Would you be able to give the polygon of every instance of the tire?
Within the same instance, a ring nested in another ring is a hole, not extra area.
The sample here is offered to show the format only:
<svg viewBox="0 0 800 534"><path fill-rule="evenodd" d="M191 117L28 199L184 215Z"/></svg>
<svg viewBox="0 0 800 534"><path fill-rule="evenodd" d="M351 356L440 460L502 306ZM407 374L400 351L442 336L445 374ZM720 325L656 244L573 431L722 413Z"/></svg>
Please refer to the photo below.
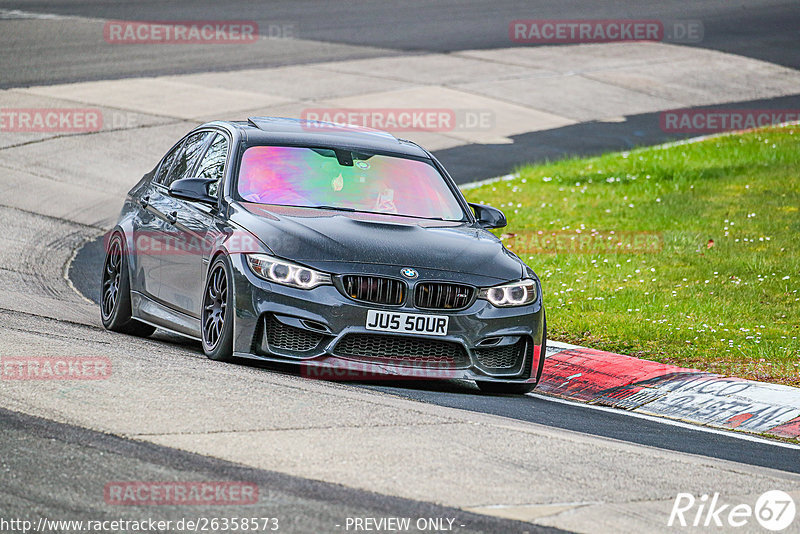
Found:
<svg viewBox="0 0 800 534"><path fill-rule="evenodd" d="M132 318L128 264L123 241L121 234L115 233L109 241L103 266L101 281L101 298L100 307L102 323L106 329L125 334L146 337L154 333L156 328Z"/></svg>
<svg viewBox="0 0 800 534"><path fill-rule="evenodd" d="M226 362L231 360L233 356L233 303L231 269L226 256L218 256L214 261L209 269L202 299L203 307L201 313L201 327L203 351L209 359Z"/></svg>
<svg viewBox="0 0 800 534"><path fill-rule="evenodd" d="M536 383L522 383L500 382L493 382L475 381L481 392L491 394L506 394L523 395L529 393L534 390L538 383L538 379ZM546 354L547 331L546 314L543 318L543 332L540 356L540 361L539 368L535 371L538 373L542 367L543 362Z"/></svg>

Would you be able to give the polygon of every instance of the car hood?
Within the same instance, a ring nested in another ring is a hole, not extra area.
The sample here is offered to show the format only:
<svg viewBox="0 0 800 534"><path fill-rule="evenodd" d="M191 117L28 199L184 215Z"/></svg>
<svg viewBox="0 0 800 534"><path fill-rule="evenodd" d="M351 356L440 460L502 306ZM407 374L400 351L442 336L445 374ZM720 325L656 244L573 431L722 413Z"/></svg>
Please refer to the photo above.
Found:
<svg viewBox="0 0 800 534"><path fill-rule="evenodd" d="M435 276L434 271L467 274L495 281L506 281L522 278L523 265L516 256L504 248L500 240L488 231L466 223L438 221L405 217L245 203L234 204L231 220L255 235L277 256L336 274L368 271L370 266L412 267L429 276Z"/></svg>

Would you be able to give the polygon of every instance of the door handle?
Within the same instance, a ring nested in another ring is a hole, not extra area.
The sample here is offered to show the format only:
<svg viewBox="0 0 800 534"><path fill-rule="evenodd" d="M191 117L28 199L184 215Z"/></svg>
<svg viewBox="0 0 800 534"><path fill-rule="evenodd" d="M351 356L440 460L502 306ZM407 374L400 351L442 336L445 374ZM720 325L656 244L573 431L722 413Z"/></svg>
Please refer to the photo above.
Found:
<svg viewBox="0 0 800 534"><path fill-rule="evenodd" d="M172 212L166 215L166 219L169 223L174 224L176 223L177 219L177 211L172 211Z"/></svg>
<svg viewBox="0 0 800 534"><path fill-rule="evenodd" d="M139 202L142 208L146 208L148 206L150 198L149 195L144 195L146 196L141 197Z"/></svg>

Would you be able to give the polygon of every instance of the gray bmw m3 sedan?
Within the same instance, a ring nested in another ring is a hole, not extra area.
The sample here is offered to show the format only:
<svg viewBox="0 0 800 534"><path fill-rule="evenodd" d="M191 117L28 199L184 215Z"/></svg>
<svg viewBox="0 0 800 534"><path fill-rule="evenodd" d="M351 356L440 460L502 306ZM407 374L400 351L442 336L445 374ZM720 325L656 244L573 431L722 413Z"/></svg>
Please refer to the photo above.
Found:
<svg viewBox="0 0 800 534"><path fill-rule="evenodd" d="M205 354L216 361L240 358L299 364L307 376L336 377L446 378L474 380L482 390L494 393L526 393L539 381L545 355L546 321L539 278L488 229L506 226L505 215L493 207L467 203L451 177L431 153L416 144L377 130L295 119L253 117L247 121L206 123L189 132L129 191L116 226L107 234L102 279L101 317L106 329L136 335L151 335L156 327L200 340Z"/></svg>

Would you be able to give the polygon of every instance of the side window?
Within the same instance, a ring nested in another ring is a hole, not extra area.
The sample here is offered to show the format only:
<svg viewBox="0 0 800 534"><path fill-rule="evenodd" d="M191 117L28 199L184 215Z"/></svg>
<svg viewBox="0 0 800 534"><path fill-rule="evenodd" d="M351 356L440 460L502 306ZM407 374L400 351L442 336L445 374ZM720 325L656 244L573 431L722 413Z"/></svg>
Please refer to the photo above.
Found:
<svg viewBox="0 0 800 534"><path fill-rule="evenodd" d="M177 156L181 151L184 143L180 143L163 159L163 163L159 169L154 181L156 183L163 184L166 176L168 173Z"/></svg>
<svg viewBox="0 0 800 534"><path fill-rule="evenodd" d="M198 177L216 180L208 188L209 194L214 197L218 196L219 189L224 173L224 169L227 157L228 141L222 134L217 134L202 159L195 174Z"/></svg>
<svg viewBox="0 0 800 534"><path fill-rule="evenodd" d="M184 145L184 149L180 151L177 159L165 179L161 182L168 188L173 181L180 179L191 177L191 173L201 154L206 141L212 132L198 132L188 137Z"/></svg>

